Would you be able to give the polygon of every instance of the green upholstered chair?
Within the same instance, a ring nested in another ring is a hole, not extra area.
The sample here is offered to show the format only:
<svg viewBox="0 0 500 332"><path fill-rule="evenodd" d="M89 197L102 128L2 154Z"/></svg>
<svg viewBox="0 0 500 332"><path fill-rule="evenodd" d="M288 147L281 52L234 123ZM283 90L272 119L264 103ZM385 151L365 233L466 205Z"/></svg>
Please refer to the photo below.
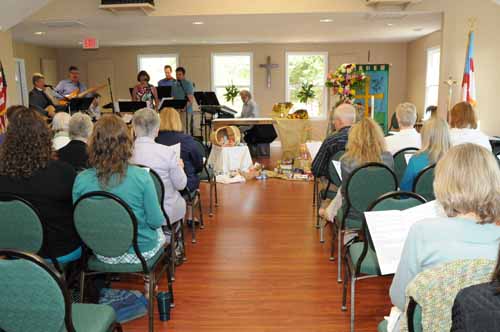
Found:
<svg viewBox="0 0 500 332"><path fill-rule="evenodd" d="M348 179L343 179L343 183L345 195L343 198L343 204L336 217L335 226L338 230L332 233L331 253L330 260L334 259L334 247L335 237L337 237L338 279L338 283L342 282L341 272L342 268L342 246L344 231L357 231L362 228L363 220L363 213L368 210L372 203L381 196L386 193L395 191L398 187L398 182L394 173L389 167L381 163L368 163L359 167L353 171ZM356 215L360 217L353 217L352 212Z"/></svg>
<svg viewBox="0 0 500 332"><path fill-rule="evenodd" d="M413 192L414 192L424 197L428 201L435 200L435 196L433 186L434 179L435 163L425 168L419 173L415 179L413 186Z"/></svg>
<svg viewBox="0 0 500 332"><path fill-rule="evenodd" d="M115 313L112 307L106 305L84 304L72 304L65 282L61 275L50 266L41 258L35 255L13 250L0 250L0 257L6 257L0 261L0 322L0 330L11 332L25 332L29 331L46 332L99 332L122 331L120 324L115 322Z"/></svg>
<svg viewBox="0 0 500 332"><path fill-rule="evenodd" d="M149 331L153 332L154 292L155 288L163 273L166 272L168 289L172 296L173 304L173 290L170 272L170 258L166 249L162 249L153 257L146 261L139 249L137 242L137 220L131 208L117 196L107 192L89 192L77 200L74 207L74 219L76 230L85 245L81 275L80 296L84 299L84 286L85 276L107 273L142 275L149 284ZM117 264L108 264L98 260L94 253L107 257L117 257L127 252L131 246L140 262L136 264L121 263ZM92 250L93 254L88 257L88 249Z"/></svg>
<svg viewBox="0 0 500 332"><path fill-rule="evenodd" d="M35 254L38 254L42 247L44 238L45 228L41 219L40 214L36 208L30 202L19 196L5 193L0 193L0 214L5 222L0 222L0 248L5 249L14 249ZM49 258L59 272L63 273L63 268L56 259L54 255L49 255Z"/></svg>
<svg viewBox="0 0 500 332"><path fill-rule="evenodd" d="M351 283L351 318L350 322L351 326L351 331L354 331L355 311L355 288L357 280L380 276L381 273L376 253L370 235L366 220L363 215L362 232L362 240L350 243L346 248L345 261L346 268L344 275L342 310L346 312L347 290L349 279ZM403 210L417 206L427 201L421 196L410 192L391 192L383 195L370 204L366 211L374 211Z"/></svg>
<svg viewBox="0 0 500 332"><path fill-rule="evenodd" d="M406 155L409 154L415 154L419 149L415 147L409 147L399 151L394 154L394 171L398 180L400 184L404 174L407 167Z"/></svg>
<svg viewBox="0 0 500 332"><path fill-rule="evenodd" d="M495 268L496 262L491 260L481 259L476 259L472 260L458 260L427 269L417 275L406 288L406 305L404 319L400 319L400 332L418 332L425 331L446 332L450 331L452 323L452 309L455 298L459 291L467 287L491 281L491 277Z"/></svg>
<svg viewBox="0 0 500 332"><path fill-rule="evenodd" d="M324 228L330 223L326 220L322 226L319 214L319 210L321 207L323 202L328 199L333 200L337 194L337 190L342 185L342 181L334 166L333 161L340 161L345 152L346 151L342 150L334 154L330 159L328 165L328 182L326 187L318 192L317 203L318 201L318 206L316 211L317 219L316 223L320 230L320 243L324 243Z"/></svg>

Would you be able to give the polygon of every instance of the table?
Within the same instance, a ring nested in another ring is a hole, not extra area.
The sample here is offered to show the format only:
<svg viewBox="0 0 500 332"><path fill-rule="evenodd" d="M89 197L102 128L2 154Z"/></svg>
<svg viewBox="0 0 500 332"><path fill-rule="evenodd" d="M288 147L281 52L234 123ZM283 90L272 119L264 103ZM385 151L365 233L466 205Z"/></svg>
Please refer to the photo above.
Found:
<svg viewBox="0 0 500 332"><path fill-rule="evenodd" d="M228 126L242 126L263 125L271 125L275 123L275 120L272 118L220 118L212 120L213 128L215 130L221 127Z"/></svg>
<svg viewBox="0 0 500 332"><path fill-rule="evenodd" d="M249 150L247 146L222 147L213 145L210 155L207 162L214 170L218 174L226 174L232 171L245 171L249 169L253 164L251 156Z"/></svg>

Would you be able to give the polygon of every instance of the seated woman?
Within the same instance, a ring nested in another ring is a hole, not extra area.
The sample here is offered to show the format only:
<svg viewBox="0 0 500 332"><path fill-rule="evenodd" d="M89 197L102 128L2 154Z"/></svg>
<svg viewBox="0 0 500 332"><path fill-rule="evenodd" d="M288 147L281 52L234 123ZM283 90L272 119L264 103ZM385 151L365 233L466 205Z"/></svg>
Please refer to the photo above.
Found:
<svg viewBox="0 0 500 332"><path fill-rule="evenodd" d="M9 124L4 143L0 147L0 191L20 196L30 202L38 209L41 219L45 226L45 235L40 255L44 257L55 257L62 263L77 260L81 254L80 241L73 224L73 206L71 198L72 189L76 174L71 166L63 162L52 160L52 134L45 121L35 109L28 109L24 107L18 107L17 111L9 118Z"/></svg>
<svg viewBox="0 0 500 332"><path fill-rule="evenodd" d="M69 132L69 124L71 117L68 113L64 112L58 112L54 117L51 125L53 132L53 138L52 142L53 148L56 151L67 145L70 141Z"/></svg>
<svg viewBox="0 0 500 332"><path fill-rule="evenodd" d="M352 126L348 136L346 151L341 160L341 178L344 185L355 169L367 163L374 162L382 163L393 169L394 167L394 162L392 154L386 148L386 143L383 132L379 124L370 118L364 118ZM327 220L332 221L336 215L338 210L342 204L342 197L345 197L345 192L342 187L340 192L330 204L325 212L320 208L320 214L325 216ZM359 218L354 210L349 214L354 218Z"/></svg>
<svg viewBox="0 0 500 332"><path fill-rule="evenodd" d="M259 109L256 103L252 98L252 94L247 90L241 90L240 95L241 99L243 103L242 111L240 117L241 118L253 118L258 117L259 113Z"/></svg>
<svg viewBox="0 0 500 332"><path fill-rule="evenodd" d="M499 330L500 320L500 250L498 254L497 264L493 274L491 282L472 286L462 289L457 295L455 299L452 311L452 325L451 332L473 332L477 331L488 332L496 332Z"/></svg>
<svg viewBox="0 0 500 332"><path fill-rule="evenodd" d="M135 112L133 118L132 122L136 138L134 145L134 150L131 162L149 167L158 173L162 180L165 189L163 206L172 224L176 223L183 218L186 212L186 203L179 192L185 188L187 183L187 178L183 169L184 165L182 161L176 154L174 150L166 146L159 144L154 141L158 134L160 125L160 119L158 113L148 108Z"/></svg>
<svg viewBox="0 0 500 332"><path fill-rule="evenodd" d="M435 174L434 189L437 200L443 207L447 217L423 220L416 223L411 227L407 237L398 267L390 289L390 296L393 304L403 312L405 304L405 291L407 286L418 273L437 265L461 259L474 259L481 258L495 260L498 252L498 240L500 236L500 228L496 223L500 221L500 170L494 156L483 147L471 143L459 145L450 149L437 164Z"/></svg>
<svg viewBox="0 0 500 332"><path fill-rule="evenodd" d="M133 101L142 101L146 102L147 107L153 109L158 110L159 105L159 101L158 97L157 90L153 85L149 84L150 78L149 74L143 70L138 73L137 78L138 84L133 88L132 97Z"/></svg>
<svg viewBox="0 0 500 332"><path fill-rule="evenodd" d="M412 191L414 182L419 173L427 166L437 163L441 158L451 147L449 130L447 122L441 118L434 117L424 123L421 131L422 143L422 147L410 160L403 176L400 186L402 191Z"/></svg>
<svg viewBox="0 0 500 332"><path fill-rule="evenodd" d="M71 117L69 124L69 136L71 140L67 145L57 151L59 160L66 162L72 166L77 171L78 171L88 168L88 161L87 142L92 132L93 124L89 115L78 112Z"/></svg>
<svg viewBox="0 0 500 332"><path fill-rule="evenodd" d="M89 163L92 168L83 171L77 177L73 189L73 201L75 202L84 194L94 191L106 191L116 195L126 202L131 208L137 218L138 228L138 245L139 249L146 260L152 258L163 246L166 240L161 228L165 220L158 201L155 187L152 179L147 170L129 164L129 160L132 156L132 147L133 143L126 125L121 118L115 115L105 115L97 122L89 141ZM129 263L134 265L140 262L131 246L128 251L119 257L106 257L97 255L98 259L109 264Z"/></svg>
<svg viewBox="0 0 500 332"><path fill-rule="evenodd" d="M477 117L473 108L472 105L466 102L460 102L454 106L450 112L450 126L451 128L450 133L452 146L467 143L472 143L480 145L490 151L492 151L492 147L489 141L489 137L477 129L478 128Z"/></svg>
<svg viewBox="0 0 500 332"><path fill-rule="evenodd" d="M187 177L187 189L192 192L198 189L200 181L198 174L203 170L203 155L198 149L196 143L192 137L183 133L182 124L179 114L174 108L163 108L160 113L160 131L156 140L157 143L169 146L181 143L181 156L180 156L184 163L184 170Z"/></svg>

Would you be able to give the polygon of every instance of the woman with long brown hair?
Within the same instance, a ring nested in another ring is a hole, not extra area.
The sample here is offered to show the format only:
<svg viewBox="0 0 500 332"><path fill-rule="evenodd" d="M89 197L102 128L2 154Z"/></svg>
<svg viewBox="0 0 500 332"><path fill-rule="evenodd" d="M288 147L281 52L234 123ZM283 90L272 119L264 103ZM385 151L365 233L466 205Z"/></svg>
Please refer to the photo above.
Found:
<svg viewBox="0 0 500 332"><path fill-rule="evenodd" d="M77 201L84 194L94 191L106 191L116 195L126 202L132 209L137 219L138 225L138 246L145 259L153 257L161 248L166 240L161 227L165 220L158 201L155 187L152 179L146 170L130 164L129 160L132 156L133 141L127 127L121 118L115 115L105 115L95 125L94 130L89 141L89 164L92 168L81 172L77 177L73 189L73 201ZM109 264L130 263L140 263L132 247L127 252L118 257L106 257L97 255L98 259Z"/></svg>
<svg viewBox="0 0 500 332"><path fill-rule="evenodd" d="M65 163L52 159L52 134L44 119L33 109L28 109L23 106L12 106L10 119L4 142L0 147L0 192L18 195L32 203L38 210L46 231L43 245L39 254L44 257L57 257L60 262L64 263L78 259L81 255L80 242L73 225L73 209L71 197L72 188L76 174L72 167ZM0 217L0 222L9 222L4 220Z"/></svg>

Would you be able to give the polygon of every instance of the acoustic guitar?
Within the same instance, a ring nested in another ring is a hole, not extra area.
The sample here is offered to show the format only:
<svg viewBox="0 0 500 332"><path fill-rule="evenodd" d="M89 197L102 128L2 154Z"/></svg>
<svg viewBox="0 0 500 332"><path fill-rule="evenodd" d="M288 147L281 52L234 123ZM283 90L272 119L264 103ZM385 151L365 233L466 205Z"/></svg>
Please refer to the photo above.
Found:
<svg viewBox="0 0 500 332"><path fill-rule="evenodd" d="M67 106L72 98L81 98L88 94L93 93L106 87L108 83L106 83L96 87L90 88L80 93L80 91L78 88L68 95L64 96L64 99L59 100L59 105L63 106Z"/></svg>

